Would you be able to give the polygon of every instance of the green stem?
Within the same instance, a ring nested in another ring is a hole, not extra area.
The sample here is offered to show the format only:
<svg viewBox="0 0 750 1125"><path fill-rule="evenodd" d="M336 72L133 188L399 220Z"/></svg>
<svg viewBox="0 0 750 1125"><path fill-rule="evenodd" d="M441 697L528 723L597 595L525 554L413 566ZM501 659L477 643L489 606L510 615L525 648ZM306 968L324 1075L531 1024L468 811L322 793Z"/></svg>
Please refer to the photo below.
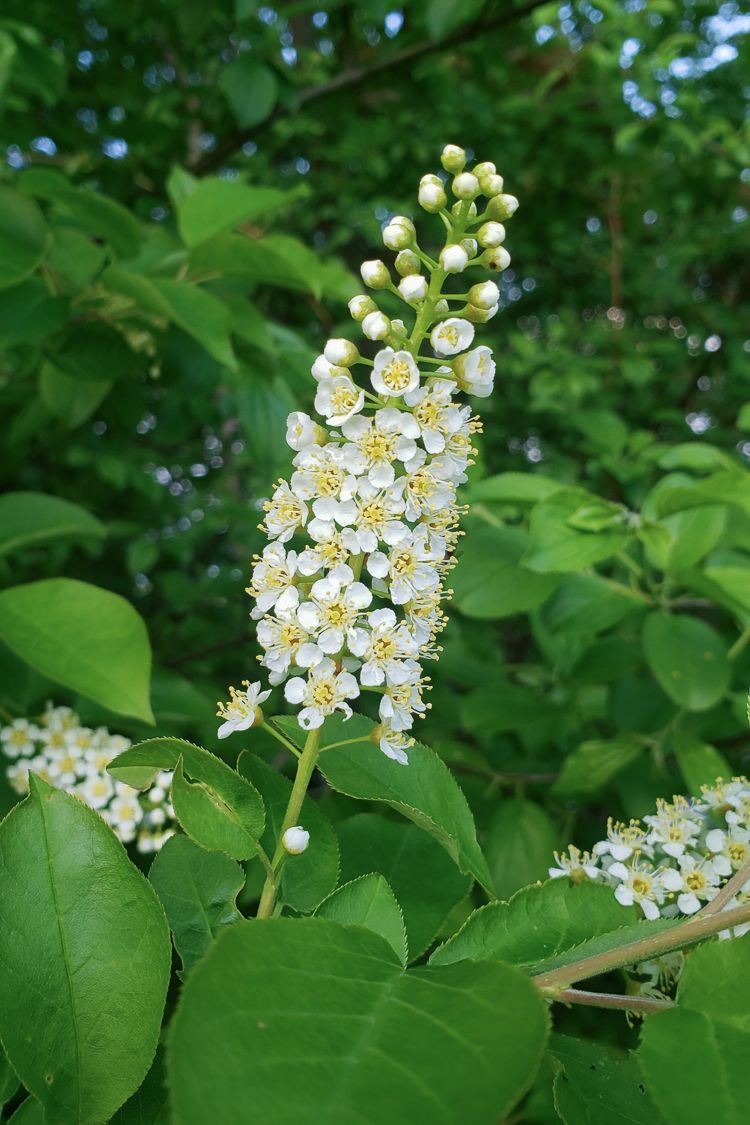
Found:
<svg viewBox="0 0 750 1125"><path fill-rule="evenodd" d="M565 966L534 976L535 983L555 996L575 982L597 976L612 970L643 962L672 951L679 950L713 936L719 932L750 921L750 903L736 908L708 915L702 913L671 928L582 959Z"/></svg>
<svg viewBox="0 0 750 1125"><path fill-rule="evenodd" d="M646 996L632 996L589 991L570 988L555 993L551 998L556 1002L616 1010L622 1010L639 1014L653 1013L671 1008L675 1006L672 1000Z"/></svg>
<svg viewBox="0 0 750 1125"><path fill-rule="evenodd" d="M257 914L257 918L267 918L272 915L276 899L279 875L287 856L282 842L285 832L298 824L303 803L319 754L322 727L310 731L297 764L297 770L291 794L280 830L274 855L271 862L272 872L268 874L262 891Z"/></svg>
<svg viewBox="0 0 750 1125"><path fill-rule="evenodd" d="M741 634L728 651L727 656L730 661L735 660L744 650L750 641L750 626L748 626Z"/></svg>

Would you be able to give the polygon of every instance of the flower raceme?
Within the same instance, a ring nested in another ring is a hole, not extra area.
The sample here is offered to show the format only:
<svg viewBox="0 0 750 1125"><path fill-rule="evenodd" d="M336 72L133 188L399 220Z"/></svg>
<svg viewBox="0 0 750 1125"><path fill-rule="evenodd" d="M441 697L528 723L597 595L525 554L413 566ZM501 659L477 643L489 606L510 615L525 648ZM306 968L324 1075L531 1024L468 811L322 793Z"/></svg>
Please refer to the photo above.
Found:
<svg viewBox="0 0 750 1125"><path fill-rule="evenodd" d="M361 326L367 356L350 339L330 338L312 366L316 420L299 410L289 415L286 439L294 454L290 480L280 480L266 504L262 529L271 540L255 563L249 588L264 667L271 686L281 683L302 729L315 730L335 711L349 718L352 704L365 689L380 695L376 741L385 755L405 765L414 719L425 714L423 660L439 656L436 638L444 626L445 577L454 563L460 512L456 497L473 455L472 439L482 427L460 395L487 397L492 393L495 367L490 348L475 344L475 329L499 310L499 287L491 280L479 280L465 292L455 292L455 276L475 267L498 272L509 265L503 222L513 215L518 200L503 192L503 179L489 162L468 170L464 150L447 145L440 160L452 183L430 174L419 184L418 201L426 212L441 216L446 242L435 261L419 244L412 220L396 215L383 228L383 243L395 253L394 274L380 258L364 262L360 271L365 286L404 304L410 327L362 293L349 302L351 317ZM257 706L269 693L247 682L221 708L220 738L263 720Z"/></svg>

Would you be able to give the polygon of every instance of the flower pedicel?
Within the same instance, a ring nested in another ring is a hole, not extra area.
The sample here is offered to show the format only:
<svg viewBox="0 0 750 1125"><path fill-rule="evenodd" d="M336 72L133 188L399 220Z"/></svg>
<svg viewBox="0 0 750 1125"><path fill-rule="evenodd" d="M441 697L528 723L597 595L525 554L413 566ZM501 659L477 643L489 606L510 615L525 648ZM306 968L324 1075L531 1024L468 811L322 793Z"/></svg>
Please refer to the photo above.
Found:
<svg viewBox="0 0 750 1125"><path fill-rule="evenodd" d="M493 318L500 304L497 284L484 279L457 293L457 275L475 267L496 272L508 267L504 224L518 206L491 162L467 170L464 150L448 144L440 159L450 184L434 174L421 178L418 203L445 224L445 243L436 261L420 247L412 219L394 215L383 228L383 244L395 253L394 272L380 259L363 262L360 272L366 287L388 292L405 304L410 324L386 314L372 297L361 293L348 303L371 357L348 339L330 339L312 366L318 421L300 411L289 415L286 441L294 453L291 479L280 480L266 504L262 528L271 542L255 560L249 592L255 603L252 613L270 686L281 684L303 730L316 730L336 711L348 718L362 689L379 693L379 723L374 736L383 754L406 765L413 721L427 709L422 661L439 656L438 636L447 621L440 604L446 599L445 579L453 564L461 509L456 496L474 452L471 442L482 426L460 395L487 397L492 393L495 365L490 348L475 343L476 327ZM254 725L257 705L265 696L260 683L248 684L220 709L221 736Z"/></svg>

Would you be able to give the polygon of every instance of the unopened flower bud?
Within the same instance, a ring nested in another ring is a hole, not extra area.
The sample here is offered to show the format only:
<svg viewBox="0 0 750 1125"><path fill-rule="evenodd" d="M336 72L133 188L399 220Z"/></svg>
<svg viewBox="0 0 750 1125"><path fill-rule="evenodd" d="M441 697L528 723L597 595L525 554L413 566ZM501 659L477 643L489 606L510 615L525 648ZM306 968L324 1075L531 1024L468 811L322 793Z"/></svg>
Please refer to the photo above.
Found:
<svg viewBox="0 0 750 1125"><path fill-rule="evenodd" d="M510 265L511 257L507 250L501 246L495 248L491 248L484 251L480 260L489 270L496 271L503 271Z"/></svg>
<svg viewBox="0 0 750 1125"><path fill-rule="evenodd" d="M391 333L400 337L406 337L408 334L405 323L400 319L396 318L391 320Z"/></svg>
<svg viewBox="0 0 750 1125"><path fill-rule="evenodd" d="M464 200L469 199L473 200L479 192L479 181L471 172L462 172L454 178L452 185L452 191L457 198Z"/></svg>
<svg viewBox="0 0 750 1125"><path fill-rule="evenodd" d="M499 299L499 290L497 285L491 281L486 281L474 285L470 289L468 295L468 303L481 309L489 309L498 303Z"/></svg>
<svg viewBox="0 0 750 1125"><path fill-rule="evenodd" d="M418 191L418 201L421 207L429 213L437 213L447 205L447 198L442 181L435 175L422 176Z"/></svg>
<svg viewBox="0 0 750 1125"><path fill-rule="evenodd" d="M479 230L477 234L477 238L480 245L485 248L491 248L499 246L504 242L506 235L506 230L502 223L496 222L486 222Z"/></svg>
<svg viewBox="0 0 750 1125"><path fill-rule="evenodd" d="M348 340L343 338L334 338L327 341L323 353L326 359L333 365L343 367L349 367L359 359L359 352L355 344Z"/></svg>
<svg viewBox="0 0 750 1125"><path fill-rule="evenodd" d="M409 275L401 279L398 287L402 297L409 303L417 302L422 300L426 297L428 289L428 283L426 278L421 275Z"/></svg>
<svg viewBox="0 0 750 1125"><path fill-rule="evenodd" d="M375 289L383 289L388 287L391 282L390 272L384 262L376 259L363 262L360 268L362 278L366 285Z"/></svg>
<svg viewBox="0 0 750 1125"><path fill-rule="evenodd" d="M413 243L416 233L413 223L408 219L402 216L397 216L387 224L382 233L383 241L386 247L395 251L406 249Z"/></svg>
<svg viewBox="0 0 750 1125"><path fill-rule="evenodd" d="M349 301L348 306L352 318L357 321L362 321L368 314L377 310L376 303L367 295L361 294L354 297Z"/></svg>
<svg viewBox="0 0 750 1125"><path fill-rule="evenodd" d="M434 311L437 314L442 314L449 311L449 302L445 299L441 299L435 302Z"/></svg>
<svg viewBox="0 0 750 1125"><path fill-rule="evenodd" d="M497 173L496 165L490 161L487 161L478 163L472 170L473 174L480 180L485 177Z"/></svg>
<svg viewBox="0 0 750 1125"><path fill-rule="evenodd" d="M368 314L362 322L362 330L364 335L371 340L381 340L387 337L390 331L391 325L390 319L380 311L376 310Z"/></svg>
<svg viewBox="0 0 750 1125"><path fill-rule="evenodd" d="M496 314L499 308L499 304L496 304L488 309L469 304L460 310L461 315L473 323L485 323L492 319Z"/></svg>
<svg viewBox="0 0 750 1125"><path fill-rule="evenodd" d="M504 180L502 176L498 174L492 174L480 177L480 187L483 194L490 198L494 197L503 192Z"/></svg>
<svg viewBox="0 0 750 1125"><path fill-rule="evenodd" d="M451 174L456 175L462 171L466 162L466 155L465 150L455 145L449 144L443 147L441 155L441 163L444 169Z"/></svg>
<svg viewBox="0 0 750 1125"><path fill-rule="evenodd" d="M294 855L302 854L307 849L310 838L310 834L300 826L295 826L287 829L282 836L282 844L287 853Z"/></svg>
<svg viewBox="0 0 750 1125"><path fill-rule="evenodd" d="M441 251L439 262L440 268L449 273L458 273L463 271L466 267L468 263L468 255L465 249L461 245L455 244L450 244Z"/></svg>
<svg viewBox="0 0 750 1125"><path fill-rule="evenodd" d="M419 273L421 270L421 264L420 260L412 250L406 249L399 252L395 260L395 267L400 276L404 277L410 275Z"/></svg>
<svg viewBox="0 0 750 1125"><path fill-rule="evenodd" d="M507 194L498 194L488 201L487 213L490 218L500 220L508 219L514 214L519 205L518 200L515 196Z"/></svg>
<svg viewBox="0 0 750 1125"><path fill-rule="evenodd" d="M477 239L468 237L461 240L460 245L466 252L470 260L476 256L478 249Z"/></svg>

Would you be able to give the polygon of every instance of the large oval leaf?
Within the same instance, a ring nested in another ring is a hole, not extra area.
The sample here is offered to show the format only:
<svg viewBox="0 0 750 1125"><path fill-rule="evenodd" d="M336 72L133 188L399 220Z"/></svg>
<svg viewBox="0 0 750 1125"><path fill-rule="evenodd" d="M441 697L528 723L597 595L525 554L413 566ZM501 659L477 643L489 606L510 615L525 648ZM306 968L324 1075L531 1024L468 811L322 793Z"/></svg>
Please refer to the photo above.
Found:
<svg viewBox="0 0 750 1125"><path fill-rule="evenodd" d="M33 492L8 492L0 498L0 556L19 548L63 537L102 537L107 534L105 527L94 517L78 505L57 497Z"/></svg>
<svg viewBox="0 0 750 1125"><path fill-rule="evenodd" d="M0 827L0 1033L10 1060L25 1086L44 1105L46 1125L96 1125L109 1118L144 1079L156 1050L171 962L168 926L155 894L102 819L79 800L47 785L32 774L30 796L8 814Z"/></svg>
<svg viewBox="0 0 750 1125"><path fill-rule="evenodd" d="M0 591L0 638L23 660L45 676L90 698L115 712L154 722L149 699L151 652L145 625L131 605L118 595L86 583L64 578L56 578L31 583Z"/></svg>
<svg viewBox="0 0 750 1125"><path fill-rule="evenodd" d="M715 705L727 690L731 677L731 668L724 643L718 633L705 622L690 616L653 612L645 619L642 636L645 656L649 667L662 688L674 702L690 711L704 711Z"/></svg>
<svg viewBox="0 0 750 1125"><path fill-rule="evenodd" d="M33 271L45 254L49 237L47 228L40 210L33 201L6 187L0 187L0 259L2 263L0 274L0 289L10 287L21 281Z"/></svg>
<svg viewBox="0 0 750 1125"><path fill-rule="evenodd" d="M487 1125L503 1118L531 1082L545 1042L547 1019L544 1003L532 983L511 967L498 964L466 964L404 972L388 943L372 932L322 919L277 919L243 922L227 929L187 982L172 1029L168 1055L174 1117L184 1125L234 1125L251 1117L264 1125L366 1122L371 1125L429 1121L433 1125Z"/></svg>

